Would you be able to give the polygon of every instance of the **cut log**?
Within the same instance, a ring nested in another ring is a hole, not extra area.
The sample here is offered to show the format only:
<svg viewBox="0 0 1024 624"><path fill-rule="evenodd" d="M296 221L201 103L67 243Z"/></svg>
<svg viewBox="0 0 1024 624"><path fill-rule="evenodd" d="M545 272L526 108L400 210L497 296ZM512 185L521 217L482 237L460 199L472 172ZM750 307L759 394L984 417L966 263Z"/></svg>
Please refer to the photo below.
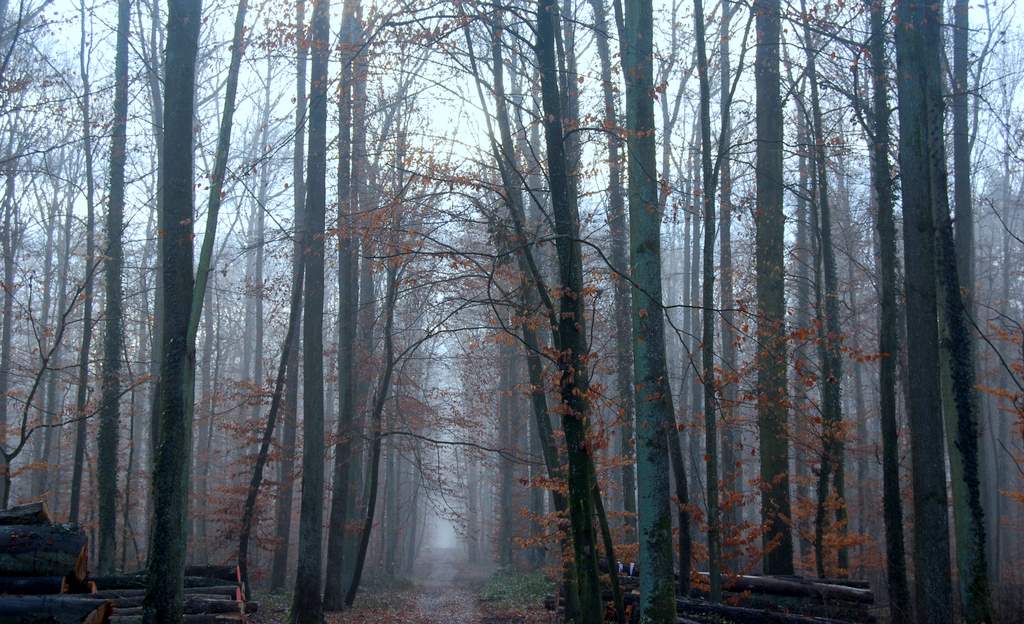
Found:
<svg viewBox="0 0 1024 624"><path fill-rule="evenodd" d="M62 594L68 592L68 584L66 578L62 576L31 576L27 577L0 577L0 594L15 595L31 595Z"/></svg>
<svg viewBox="0 0 1024 624"><path fill-rule="evenodd" d="M202 577L208 579L217 579L218 585L228 583L241 583L240 573L237 565L193 565L185 567L185 577ZM145 578L146 574L146 570L138 570L119 575L113 575L97 578L104 578L116 582L119 580L124 580L136 578Z"/></svg>
<svg viewBox="0 0 1024 624"><path fill-rule="evenodd" d="M871 589L870 581L861 579L833 578L816 578L808 580L818 583L836 585L866 590Z"/></svg>
<svg viewBox="0 0 1024 624"><path fill-rule="evenodd" d="M51 524L54 522L49 513L45 502L35 502L27 504L14 506L0 512L0 525L28 525Z"/></svg>
<svg viewBox="0 0 1024 624"><path fill-rule="evenodd" d="M243 615L239 614L187 614L182 616L180 622L183 624L233 624L246 621ZM143 620L143 615L118 615L114 614L109 620L110 624L142 624Z"/></svg>
<svg viewBox="0 0 1024 624"><path fill-rule="evenodd" d="M144 601L144 595L140 595L110 599L116 611L141 607ZM232 600L222 595L206 594L196 594L194 595L186 595L184 599L196 598L194 599L217 600Z"/></svg>
<svg viewBox="0 0 1024 624"><path fill-rule="evenodd" d="M682 617L715 616L726 619L734 624L846 624L838 620L781 613L760 609L754 609L713 604L697 601L676 599L677 613Z"/></svg>
<svg viewBox="0 0 1024 624"><path fill-rule="evenodd" d="M87 541L85 533L80 528L69 525L9 525L0 527L0 576L67 576L70 582L80 583L85 581L87 574Z"/></svg>
<svg viewBox="0 0 1024 624"><path fill-rule="evenodd" d="M192 596L185 596L182 608L183 614L243 614L243 603L239 601L219 598L203 598ZM139 606L127 607L116 606L115 615L141 615L143 607Z"/></svg>
<svg viewBox="0 0 1024 624"><path fill-rule="evenodd" d="M834 601L841 601L865 604L874 604L873 592L867 590L844 586L813 582L807 579L743 575L743 576L723 578L723 589L736 592L749 592L757 594L810 598L823 602ZM708 573L697 572L706 578Z"/></svg>
<svg viewBox="0 0 1024 624"><path fill-rule="evenodd" d="M185 588L184 593L186 596L193 595L204 595L215 596L235 600L242 600L241 591L239 587L235 585L225 585L221 586L213 586L190 588ZM112 600L125 598L140 597L145 595L146 589L117 589L99 590L93 596Z"/></svg>
<svg viewBox="0 0 1024 624"><path fill-rule="evenodd" d="M241 583L241 577L239 569L237 565L229 565L217 566L187 566L185 570L185 576L214 578L233 583Z"/></svg>
<svg viewBox="0 0 1024 624"><path fill-rule="evenodd" d="M67 597L68 596L26 596L12 597L0 597L0 624L106 624L110 616L113 607L109 601Z"/></svg>
<svg viewBox="0 0 1024 624"><path fill-rule="evenodd" d="M869 610L870 605L858 603L840 602L831 602L823 604L814 600L800 597L774 596L759 594L737 594L729 592L724 592L723 597L727 604L754 609L763 609L783 613L813 617L828 618L859 624L870 624L878 620Z"/></svg>
<svg viewBox="0 0 1024 624"><path fill-rule="evenodd" d="M811 617L798 614L780 612L769 610L713 604L698 600L677 599L677 613L682 619L691 618L705 619L709 617L717 618L729 624L848 624L849 620L815 616ZM557 606L553 595L546 595L543 606L549 611L556 611L562 609L564 599L559 595ZM635 607L639 602L639 594L631 593L623 596L624 604ZM610 592L603 592L603 598L606 602L611 599Z"/></svg>
<svg viewBox="0 0 1024 624"><path fill-rule="evenodd" d="M145 589L147 576L143 573L112 575L90 577L90 580L96 584L97 589L101 590L124 589ZM224 580L211 577L187 576L183 579L185 588L191 588L226 585Z"/></svg>

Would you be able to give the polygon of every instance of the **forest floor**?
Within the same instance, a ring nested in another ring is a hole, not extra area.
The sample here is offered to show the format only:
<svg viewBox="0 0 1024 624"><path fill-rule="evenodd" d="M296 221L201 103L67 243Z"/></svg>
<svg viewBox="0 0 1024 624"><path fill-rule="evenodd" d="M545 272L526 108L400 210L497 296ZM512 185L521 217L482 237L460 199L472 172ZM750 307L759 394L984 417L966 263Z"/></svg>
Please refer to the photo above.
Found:
<svg viewBox="0 0 1024 624"><path fill-rule="evenodd" d="M423 553L416 563L413 580L377 586L371 585L361 592L353 609L340 613L328 614L325 621L331 624L362 624L370 622L384 624L549 624L552 615L543 609L543 595L548 586L542 576L495 570L489 566L468 563L457 549L437 549ZM253 620L259 624L282 624L287 621L287 600L282 596L258 596L262 612Z"/></svg>

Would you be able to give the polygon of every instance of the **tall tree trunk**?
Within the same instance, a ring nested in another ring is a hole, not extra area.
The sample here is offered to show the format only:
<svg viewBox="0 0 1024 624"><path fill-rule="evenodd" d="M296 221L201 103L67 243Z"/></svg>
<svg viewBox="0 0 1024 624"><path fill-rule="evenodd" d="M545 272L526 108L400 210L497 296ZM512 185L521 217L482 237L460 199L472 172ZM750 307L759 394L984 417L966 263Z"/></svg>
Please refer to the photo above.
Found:
<svg viewBox="0 0 1024 624"><path fill-rule="evenodd" d="M216 330L214 321L215 312L213 296L204 301L204 332L201 363L201 397L202 405L201 416L197 422L201 424L200 433L200 445L197 459L198 475L196 487L197 493L197 505L195 511L195 541L200 549L199 557L193 559L208 564L210 545L208 534L208 503L210 479L210 465L212 460L211 443L216 402L215 386L212 379L219 356L214 354L214 347ZM207 289L216 292L216 276L214 273Z"/></svg>
<svg viewBox="0 0 1024 624"><path fill-rule="evenodd" d="M123 323L122 294L123 247L121 242L125 199L125 184L128 64L128 43L130 24L130 0L118 0L118 14L115 65L115 88L110 160L110 191L107 218L106 285L106 330L104 336L104 353L97 465L99 528L99 544L97 568L100 574L109 574L113 572L116 553L116 519L117 499L120 378Z"/></svg>
<svg viewBox="0 0 1024 624"><path fill-rule="evenodd" d="M343 61L339 98L339 156L338 173L339 233L338 266L339 328L338 363L339 414L333 473L333 488L330 512L324 597L324 608L329 611L341 610L344 605L344 548L347 541L346 524L352 509L351 471L355 413L359 406L355 404L356 382L355 375L356 319L358 311L358 240L355 230L355 212L358 200L353 191L352 176L352 149L351 140L353 64L355 59L355 22L356 2L352 1L344 4L342 22Z"/></svg>
<svg viewBox="0 0 1024 624"><path fill-rule="evenodd" d="M153 239L158 238L160 213L163 205L164 181L163 150L164 124L164 106L162 94L163 81L162 70L164 44L160 22L160 3L153 3L151 7L146 65L148 69L147 78L153 137L156 148L155 212L157 224L151 232ZM154 271L153 329L151 333L150 372L154 379L150 396L152 406L148 425L147 448L147 467L152 474L154 469L159 445L160 419L160 375L163 359L161 334L163 323L163 247L157 243ZM146 489L145 500L147 539L151 539L153 527L154 496L151 480Z"/></svg>
<svg viewBox="0 0 1024 624"><path fill-rule="evenodd" d="M289 550L291 534L298 396L298 340L294 340L287 355L287 367L282 442L282 458L278 466L278 488L275 511L275 532L277 541L272 559L271 578L271 590L281 590L286 586ZM305 153L304 144L306 112L306 67L307 53L305 43L305 0L296 0L296 102L295 129L292 158L293 222L293 258L291 286L294 293L303 279L301 258L303 253L301 237L302 226L301 221L305 200L304 159ZM301 305L295 313L301 316Z"/></svg>
<svg viewBox="0 0 1024 624"><path fill-rule="evenodd" d="M800 112L797 116L798 176L796 195L796 234L794 255L796 283L795 322L797 329L807 332L811 327L811 312L815 306L810 293L812 260L810 256L811 236L809 206L810 193L808 141L802 91L798 89L794 92ZM803 359L802 345L797 345L793 353L794 367L797 372L793 381L794 431L797 439L804 439L810 421L806 413L809 407L808 389L802 372L808 367ZM810 462L803 444L794 446L794 459L796 479L795 493L798 503L809 499ZM806 539L806 535L811 532L806 519L802 518L794 522L794 530L798 541L799 557L809 559L812 548L811 540Z"/></svg>
<svg viewBox="0 0 1024 624"><path fill-rule="evenodd" d="M386 266L386 285L383 334L385 363L374 401L371 414L373 431L373 438L367 483L367 492L366 513L355 558L352 579L345 598L345 607L351 607L354 603L359 587L367 553L374 519L378 487L381 449L383 440L381 428L383 410L390 391L391 378L395 364L394 358L393 333L394 311L396 303L398 287L398 269L391 261Z"/></svg>
<svg viewBox="0 0 1024 624"><path fill-rule="evenodd" d="M626 117L631 274L637 290L632 293L635 402L637 416L636 439L638 490L638 526L641 578L640 621L655 623L675 623L675 587L673 569L669 471L666 425L672 422L674 411L666 361L661 276L661 215L659 210L653 103L653 8L650 0L627 0L625 7L625 40L621 41L626 90Z"/></svg>
<svg viewBox="0 0 1024 624"><path fill-rule="evenodd" d="M144 603L144 621L148 623L177 621L181 619L187 523L187 504L191 443L192 372L194 368L194 349L189 349L188 338L194 288L193 268L193 140L195 69L202 9L201 0L169 0L166 55L164 127L160 210L162 293L159 302L161 310L161 361L158 405L159 445L156 449L153 477L153 522L147 570L148 583Z"/></svg>
<svg viewBox="0 0 1024 624"><path fill-rule="evenodd" d="M15 270L18 233L14 214L16 207L14 198L16 176L13 166L6 174L6 187L2 206L3 216L3 225L0 235L2 239L4 272L4 297L2 338L0 338L0 448L6 444L8 420L7 408L11 370L13 326L16 320L13 310ZM10 458L4 452L0 457L0 472L0 508L6 509L10 493L9 483L11 479Z"/></svg>
<svg viewBox="0 0 1024 624"><path fill-rule="evenodd" d="M721 189L719 222L720 268L720 312L723 378L719 380L722 437L721 451L723 486L727 493L742 492L743 487L741 471L737 465L740 458L737 452L740 433L734 423L734 411L737 406L738 393L735 313L733 309L736 305L734 287L731 236L732 214L731 129L731 65L730 34L732 13L736 10L730 0L723 0L719 52L720 90L720 119L721 127L720 152L718 158ZM730 532L735 531L740 521L740 505L733 503L723 510L722 519Z"/></svg>
<svg viewBox="0 0 1024 624"><path fill-rule="evenodd" d="M568 465L568 501L580 602L580 624L600 623L602 616L595 533L592 521L594 515L591 478L591 459L587 441L587 423L589 415L586 326L577 198L573 195L563 129L563 105L555 43L559 20L558 8L554 0L539 0L536 48L541 79L541 97L544 114L545 141L548 158L548 174L555 230L559 285L562 291L557 327L557 338L561 422L566 441Z"/></svg>
<svg viewBox="0 0 1024 624"><path fill-rule="evenodd" d="M756 16L757 47L755 62L756 98L756 131L757 137L755 179L757 209L755 213L756 239L757 355L757 404L762 488L761 509L762 523L766 529L761 540L764 551L763 570L765 574L793 574L793 561L788 466L789 444L787 424L787 350L785 325L783 175L783 119L780 92L780 4L778 0L756 0L753 9Z"/></svg>
<svg viewBox="0 0 1024 624"><path fill-rule="evenodd" d="M365 40L361 24L362 6L357 4L355 20L356 48L365 52L358 55L353 64L352 183L353 215L369 212L374 205L368 192L369 165L366 140L368 55L363 47ZM374 250L372 238L368 228L364 233L355 254L362 257L357 268L359 277L356 320L356 344L354 361L368 363L374 347L374 329L377 311L374 278L375 269L372 257ZM363 441L365 425L364 418L367 408L368 384L357 384L353 392L355 406L351 429L354 446L349 465L349 485L352 503L346 517L346 523L361 518L365 506L364 470L366 445ZM348 557L342 564L343 587L350 585L355 567L355 557ZM356 531L346 534L345 552L356 552L360 537Z"/></svg>
<svg viewBox="0 0 1024 624"><path fill-rule="evenodd" d="M968 114L969 34L969 3L965 0L955 0L953 38L953 83L952 87L955 239L947 210L939 214L939 257L944 265L938 272L943 276L946 342L952 377L951 386L955 404L955 444L949 450L951 468L958 574L966 622L973 623L992 621L992 611L988 573L986 527L980 489L981 458L979 441L978 402L974 385L975 339L969 324L973 316L975 279L974 262L974 234L971 175L971 143ZM948 427L947 441L953 437L953 427ZM947 424L954 420L947 416Z"/></svg>
<svg viewBox="0 0 1024 624"><path fill-rule="evenodd" d="M317 624L323 620L321 563L322 555L324 468L324 395L323 362L324 242L326 199L326 143L328 68L330 52L330 10L328 0L314 0L312 23L312 50L309 131L309 151L303 235L304 246L306 291L303 312L303 431L302 483L299 534L299 554L291 617L295 624Z"/></svg>
<svg viewBox="0 0 1024 624"><path fill-rule="evenodd" d="M706 485L710 594L711 602L721 601L721 542L720 529L717 419L715 408L717 402L714 357L714 282L715 208L715 191L717 184L712 158L710 86L705 38L705 18L702 0L694 0L694 12L698 71L700 86L700 122L703 218L704 222L702 293L702 370L705 441Z"/></svg>
<svg viewBox="0 0 1024 624"><path fill-rule="evenodd" d="M946 174L943 121L941 13L934 5L920 0L897 3L895 37L897 57L899 118L900 122L899 155L902 186L908 360L907 406L911 430L912 468L914 504L914 558L917 621L923 624L945 624L952 621L949 599L952 592L941 409L936 291L936 233L935 224L936 204L946 210Z"/></svg>
<svg viewBox="0 0 1024 624"><path fill-rule="evenodd" d="M911 616L904 543L902 500L900 491L898 426L896 412L896 372L900 350L896 271L896 229L893 211L893 192L889 161L890 141L889 71L886 54L885 8L882 0L867 0L870 12L871 28L872 111L871 178L878 213L880 305L879 328L879 406L883 456L883 510L885 530L890 615L894 624L909 622Z"/></svg>
<svg viewBox="0 0 1024 624"><path fill-rule="evenodd" d="M845 532L845 481L841 386L842 375L841 342L843 338L840 325L837 269L832 238L832 218L827 171L827 158L816 67L817 54L809 23L805 0L801 0L805 49L807 56L807 77L810 85L811 127L814 140L813 159L816 196L811 208L820 218L819 227L811 233L819 240L820 256L823 284L816 284L816 288L823 289L824 335L818 336L822 368L822 453L818 474L818 495L815 525L815 549L818 577L825 577L824 535L830 488L834 487L837 507L836 515L841 531ZM840 546L838 553L839 574L845 574L849 566L846 546ZM815 273L820 270L815 260Z"/></svg>
<svg viewBox="0 0 1024 624"><path fill-rule="evenodd" d="M514 478L512 461L506 454L502 454L498 461L498 478L500 493L500 521L498 537L499 564L510 568L513 563L513 540L515 516L519 513L513 502L513 486ZM497 363L499 369L497 395L498 448L513 449L512 421L514 408L513 401L514 385L513 374L514 360L512 356L512 349L503 343L499 348Z"/></svg>
<svg viewBox="0 0 1024 624"><path fill-rule="evenodd" d="M86 11L84 2L81 7L81 45L79 57L80 70L83 83L82 111L83 119L83 141L85 153L86 225L85 287L83 291L83 319L81 344L78 363L78 381L76 397L76 412L75 439L68 521L74 524L79 523L82 480L85 454L87 427L86 411L89 387L88 380L93 320L92 316L93 296L93 265L96 261L95 242L95 182L93 176L93 150L91 108L91 90L87 57ZM8 493L5 488L3 496L5 506ZM8 471L10 466L4 465L3 470Z"/></svg>
<svg viewBox="0 0 1024 624"><path fill-rule="evenodd" d="M625 208L622 187L621 137L619 119L616 111L615 82L613 78L605 0L590 0L594 16L595 40L601 67L604 124L608 147L607 163L609 168L607 221L609 226L615 318L624 319L631 313L630 286L623 274L628 274ZM627 542L635 541L636 521L636 486L633 441L634 411L632 373L632 356L629 327L624 323L616 323L614 333L615 342L616 384L622 426L620 432L620 452L623 462L620 472L621 483Z"/></svg>

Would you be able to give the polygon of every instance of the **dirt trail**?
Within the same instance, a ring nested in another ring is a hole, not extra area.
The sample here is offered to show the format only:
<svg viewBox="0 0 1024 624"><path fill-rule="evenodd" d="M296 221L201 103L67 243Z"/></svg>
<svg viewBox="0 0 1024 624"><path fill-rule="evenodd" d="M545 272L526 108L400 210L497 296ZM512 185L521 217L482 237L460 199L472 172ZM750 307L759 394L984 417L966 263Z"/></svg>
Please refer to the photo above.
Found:
<svg viewBox="0 0 1024 624"><path fill-rule="evenodd" d="M415 567L414 574L416 589L416 609L423 623L457 623L476 624L485 620L477 602L477 591L488 575L488 570L479 566L469 565L458 549L436 549L421 554Z"/></svg>

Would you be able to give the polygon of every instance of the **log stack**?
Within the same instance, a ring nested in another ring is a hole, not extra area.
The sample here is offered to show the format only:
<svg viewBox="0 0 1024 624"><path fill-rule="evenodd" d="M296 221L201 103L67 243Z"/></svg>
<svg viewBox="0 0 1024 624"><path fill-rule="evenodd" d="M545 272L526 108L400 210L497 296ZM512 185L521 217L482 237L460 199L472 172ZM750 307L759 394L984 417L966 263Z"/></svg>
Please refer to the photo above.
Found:
<svg viewBox="0 0 1024 624"><path fill-rule="evenodd" d="M794 576L768 576L740 575L723 578L723 604L712 604L703 599L707 597L700 589L694 588L688 596L677 596L677 611L681 623L692 620L703 621L709 618L728 624L754 624L762 622L772 624L866 624L875 622L873 593L866 581L846 579L819 579ZM630 570L620 569L619 582L628 612L639 603L638 573L630 574ZM551 611L562 606L552 595L545 600L545 606ZM612 600L611 591L606 590L603 597L608 603ZM699 576L707 578L707 573L697 572Z"/></svg>
<svg viewBox="0 0 1024 624"><path fill-rule="evenodd" d="M185 583L182 621L187 624L214 624L246 622L248 615L257 611L257 603L247 600L238 566L188 566L185 571ZM134 624L142 622L142 607L147 579L145 570L133 573L90 578L96 587L95 597L111 601L113 608L110 624Z"/></svg>
<svg viewBox="0 0 1024 624"><path fill-rule="evenodd" d="M88 573L87 540L85 533L77 526L54 524L44 503L32 503L0 511L0 624L141 624L147 577L145 571L116 575L90 577ZM229 565L191 566L186 568L182 623L191 624L221 624L246 622L248 614L256 612L257 604L246 599L238 567Z"/></svg>
<svg viewBox="0 0 1024 624"><path fill-rule="evenodd" d="M39 502L13 507L0 512L0 624L103 624L109 621L113 605L108 601L89 595L94 587L88 582L87 537L79 527L54 523L44 503Z"/></svg>

